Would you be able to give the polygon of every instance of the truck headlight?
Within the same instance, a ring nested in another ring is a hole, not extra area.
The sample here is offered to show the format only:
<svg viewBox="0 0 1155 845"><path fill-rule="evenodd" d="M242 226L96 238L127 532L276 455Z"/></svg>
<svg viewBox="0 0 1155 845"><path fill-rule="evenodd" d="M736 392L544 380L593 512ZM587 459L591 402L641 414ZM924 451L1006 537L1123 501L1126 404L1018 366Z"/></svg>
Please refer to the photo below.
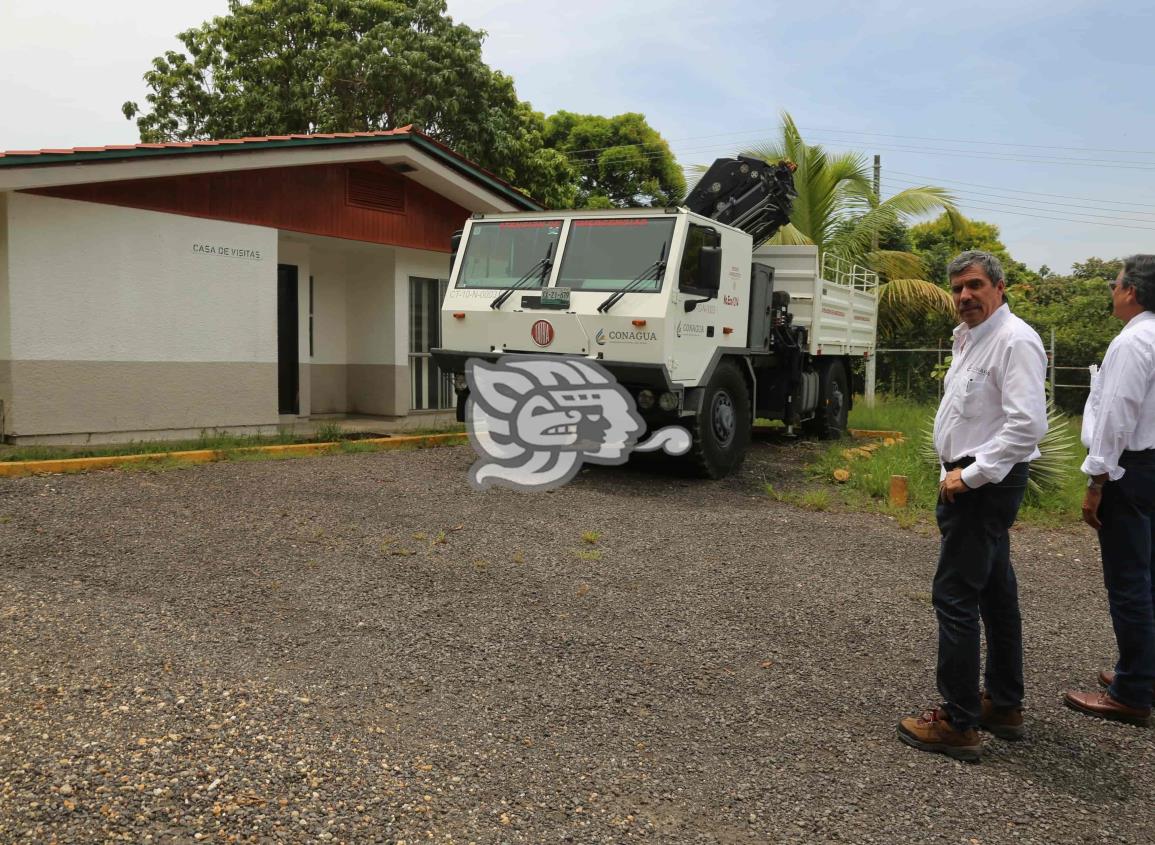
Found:
<svg viewBox="0 0 1155 845"><path fill-rule="evenodd" d="M668 412L677 409L679 402L677 394L670 392L663 392L659 399L659 407L664 411Z"/></svg>
<svg viewBox="0 0 1155 845"><path fill-rule="evenodd" d="M653 391L648 389L642 389L637 396L637 403L639 408L646 410L652 408L655 402L655 395Z"/></svg>

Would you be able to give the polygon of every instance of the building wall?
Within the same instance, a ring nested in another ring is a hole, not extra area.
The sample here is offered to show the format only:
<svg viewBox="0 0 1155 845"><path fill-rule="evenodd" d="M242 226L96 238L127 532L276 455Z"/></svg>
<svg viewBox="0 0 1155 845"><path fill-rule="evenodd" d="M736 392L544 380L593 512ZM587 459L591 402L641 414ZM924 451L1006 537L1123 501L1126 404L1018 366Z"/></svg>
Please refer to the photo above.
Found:
<svg viewBox="0 0 1155 845"><path fill-rule="evenodd" d="M311 267L314 281L313 316L313 353L310 361L313 389L310 413L317 414L348 413L346 340L347 334L347 283L345 254L340 251L313 249Z"/></svg>
<svg viewBox="0 0 1155 845"><path fill-rule="evenodd" d="M409 409L406 404L397 402L397 384L405 378L404 360L398 361L395 356L393 340L399 323L404 324L405 313L394 308L394 249L379 253L361 253L350 257L348 267L347 336L348 386L349 410L354 413L376 415L405 415Z"/></svg>
<svg viewBox="0 0 1155 845"><path fill-rule="evenodd" d="M8 279L12 400L7 422L8 435L134 432L270 425L277 424L276 292L277 232L272 229L16 193L8 195Z"/></svg>
<svg viewBox="0 0 1155 845"><path fill-rule="evenodd" d="M11 349L8 283L8 242L7 193L0 191L0 439L7 432L7 415L11 405L11 378L10 367Z"/></svg>

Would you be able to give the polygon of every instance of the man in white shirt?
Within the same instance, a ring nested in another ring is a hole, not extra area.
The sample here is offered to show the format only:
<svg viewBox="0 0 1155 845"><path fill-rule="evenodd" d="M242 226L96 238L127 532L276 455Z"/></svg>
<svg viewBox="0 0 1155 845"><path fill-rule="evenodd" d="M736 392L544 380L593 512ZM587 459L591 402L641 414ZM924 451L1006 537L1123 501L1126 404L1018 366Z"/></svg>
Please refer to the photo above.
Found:
<svg viewBox="0 0 1155 845"><path fill-rule="evenodd" d="M1089 478L1082 509L1084 521L1098 531L1105 582L1119 655L1114 671L1099 672L1100 684L1107 689L1096 693L1068 691L1063 698L1067 705L1089 715L1146 726L1150 724L1155 668L1155 618L1153 592L1155 573L1155 300L1155 255L1136 255L1126 259L1117 279L1110 286L1114 315L1126 324L1108 348L1101 370L1094 375L1083 418L1082 439L1089 452L1081 468Z"/></svg>
<svg viewBox="0 0 1155 845"><path fill-rule="evenodd" d="M942 463L937 519L942 539L932 594L939 625L937 684L945 704L898 723L898 738L919 749L977 762L982 750L978 726L1008 740L1024 736L1021 710L1024 691L1021 624L1016 577L1010 561L1008 529L1014 522L1026 488L1029 462L1040 455L1037 447L1047 428L1045 385L1046 355L1037 333L1009 310L1005 300L1005 279L999 259L983 251L966 251L947 266L952 295L962 323L954 331L952 359L934 426L934 445ZM986 695L980 695L980 618L987 634Z"/></svg>

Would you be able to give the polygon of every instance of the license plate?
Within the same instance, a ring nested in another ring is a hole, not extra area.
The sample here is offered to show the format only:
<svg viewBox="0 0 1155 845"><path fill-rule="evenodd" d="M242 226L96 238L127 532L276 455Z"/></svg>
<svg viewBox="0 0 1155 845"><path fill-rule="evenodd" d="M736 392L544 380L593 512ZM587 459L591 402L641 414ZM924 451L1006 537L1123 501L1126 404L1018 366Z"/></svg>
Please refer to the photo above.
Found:
<svg viewBox="0 0 1155 845"><path fill-rule="evenodd" d="M565 309L569 307L570 303L570 288L565 288L554 287L550 288L543 288L541 292L541 306L547 308Z"/></svg>

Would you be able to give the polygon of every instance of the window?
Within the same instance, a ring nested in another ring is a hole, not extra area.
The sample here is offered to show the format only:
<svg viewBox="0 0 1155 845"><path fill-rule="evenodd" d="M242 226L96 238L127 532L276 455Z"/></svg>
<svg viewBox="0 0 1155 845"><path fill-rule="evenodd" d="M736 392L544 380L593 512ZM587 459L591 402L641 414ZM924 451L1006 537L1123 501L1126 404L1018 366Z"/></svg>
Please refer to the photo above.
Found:
<svg viewBox="0 0 1155 845"><path fill-rule="evenodd" d="M671 241L675 220L670 217L626 218L618 217L599 219L575 219L572 223L557 285L574 289L611 292L620 290L633 283L630 290L642 293L660 291L663 279L659 272L659 263L669 259Z"/></svg>
<svg viewBox="0 0 1155 845"><path fill-rule="evenodd" d="M491 223L477 222L471 228L456 288L484 288L509 289L528 274L530 281L521 283L523 287L540 287L548 276L546 258L556 258L561 228L561 220L513 220Z"/></svg>
<svg viewBox="0 0 1155 845"><path fill-rule="evenodd" d="M703 246L720 246L721 240L720 234L713 228L691 223L687 233L686 242L679 271L679 289L686 291L697 291L703 288L698 277L700 269L700 254Z"/></svg>
<svg viewBox="0 0 1155 845"><path fill-rule="evenodd" d="M410 339L409 364L411 387L410 409L415 410L436 410L453 408L455 401L452 374L443 373L431 356L430 350L440 345L440 309L448 284L447 280L411 277L409 294L409 335Z"/></svg>

